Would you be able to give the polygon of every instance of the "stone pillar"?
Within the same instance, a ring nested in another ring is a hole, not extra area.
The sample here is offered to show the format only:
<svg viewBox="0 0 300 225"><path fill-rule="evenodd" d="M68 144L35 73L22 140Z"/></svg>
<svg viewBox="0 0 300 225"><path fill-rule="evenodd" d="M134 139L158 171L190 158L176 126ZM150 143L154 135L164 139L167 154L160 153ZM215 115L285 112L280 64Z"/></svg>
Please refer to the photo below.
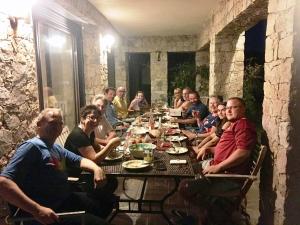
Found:
<svg viewBox="0 0 300 225"><path fill-rule="evenodd" d="M215 94L222 95L226 99L230 97L237 96L242 97L243 93L244 64L244 47L245 37L244 32L240 34L230 34L228 33L220 34L211 39L210 48L210 69L209 92L210 95Z"/></svg>
<svg viewBox="0 0 300 225"><path fill-rule="evenodd" d="M266 37L265 76L263 111L263 126L266 131L270 149L269 158L273 159L273 162L263 166L261 185L262 199L260 208L261 212L260 224L269 225L292 225L299 224L300 198L299 199L300 181L300 143L299 138L300 134L299 127L300 110L299 101L300 97L299 88L299 70L300 60L299 55L300 51L299 24L300 19L299 14L300 2L295 0L287 1L269 0L267 28Z"/></svg>
<svg viewBox="0 0 300 225"><path fill-rule="evenodd" d="M89 104L94 96L103 92L104 87L106 87L108 82L107 75L108 71L107 70L107 58L106 54L100 45L99 32L98 28L92 25L86 25L83 29L82 35L83 41L84 66L85 84L86 103Z"/></svg>
<svg viewBox="0 0 300 225"><path fill-rule="evenodd" d="M167 101L167 96L168 82L167 77L168 69L168 65L167 52L151 52L150 57L150 62L151 66L150 70L151 70L150 74L151 80L151 99L153 103L157 100Z"/></svg>
<svg viewBox="0 0 300 225"><path fill-rule="evenodd" d="M198 71L198 72L196 75L196 83L195 87L196 91L198 91L201 97L204 97L208 96L208 89L209 79L202 74L201 73L206 72L203 70L209 69L209 49L208 47L207 50L205 50L197 51L196 54L195 59L196 63L196 67ZM209 74L209 70L208 71L208 76Z"/></svg>

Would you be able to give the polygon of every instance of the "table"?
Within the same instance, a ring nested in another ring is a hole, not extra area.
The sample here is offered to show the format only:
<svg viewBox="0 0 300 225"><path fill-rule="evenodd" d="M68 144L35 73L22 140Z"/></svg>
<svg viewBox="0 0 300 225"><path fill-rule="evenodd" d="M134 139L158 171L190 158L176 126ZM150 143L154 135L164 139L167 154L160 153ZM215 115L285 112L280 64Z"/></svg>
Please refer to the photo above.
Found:
<svg viewBox="0 0 300 225"><path fill-rule="evenodd" d="M181 155L170 155L163 151L154 151L154 160L160 161L164 162L167 168L165 171L160 171L156 169L155 164L152 166L140 171L128 171L122 167L122 162L105 162L101 163L101 166L107 175L119 177L130 178L137 178L135 177L143 178L143 184L141 193L138 199L120 199L119 202L128 203L128 209L120 209L118 206L112 215L109 220L110 221L119 213L140 213L161 214L166 219L169 224L173 224L170 220L164 210L164 204L166 200L170 197L177 191L180 180L184 178L189 178L193 179L195 175L192 165L191 160L188 153ZM161 199L148 199L144 199L145 191L148 178L152 177L156 177L174 179L174 186L172 190L164 195ZM187 164L183 165L170 165L170 159L183 159L187 160ZM136 203L139 207L136 209L132 209L130 206L131 203ZM158 205L159 209L154 210L151 206Z"/></svg>

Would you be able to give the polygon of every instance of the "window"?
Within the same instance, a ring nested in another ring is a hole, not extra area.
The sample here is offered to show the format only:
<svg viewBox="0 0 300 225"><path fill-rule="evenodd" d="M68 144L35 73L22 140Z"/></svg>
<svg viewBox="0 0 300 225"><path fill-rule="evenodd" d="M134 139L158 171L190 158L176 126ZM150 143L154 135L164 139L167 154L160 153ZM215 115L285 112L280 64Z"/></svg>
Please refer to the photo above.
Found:
<svg viewBox="0 0 300 225"><path fill-rule="evenodd" d="M60 16L53 11L52 11L39 5L34 8L33 13L37 59L37 69L39 92L40 108L43 109L49 107L57 107L62 109L65 124L70 128L74 127L78 120L79 110L80 106L84 105L84 90L83 67L82 55L81 36L81 27L77 24L67 19Z"/></svg>

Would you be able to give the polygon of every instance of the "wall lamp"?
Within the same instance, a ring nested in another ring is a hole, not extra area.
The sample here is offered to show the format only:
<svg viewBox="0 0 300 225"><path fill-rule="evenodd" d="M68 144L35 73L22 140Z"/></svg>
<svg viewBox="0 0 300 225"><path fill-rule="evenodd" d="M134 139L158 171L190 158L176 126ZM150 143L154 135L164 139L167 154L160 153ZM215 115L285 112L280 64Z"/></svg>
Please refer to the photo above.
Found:
<svg viewBox="0 0 300 225"><path fill-rule="evenodd" d="M34 5L37 0L25 0L27 1L21 0L11 0L7 1L7 0L1 2L1 11L0 13L3 14L7 15L10 23L10 25L13 31L13 35L16 36L16 33L18 28L18 24L19 24L18 20L23 19L27 20L28 19L30 18L30 14L32 6Z"/></svg>
<svg viewBox="0 0 300 225"><path fill-rule="evenodd" d="M157 51L157 61L161 61L161 51Z"/></svg>

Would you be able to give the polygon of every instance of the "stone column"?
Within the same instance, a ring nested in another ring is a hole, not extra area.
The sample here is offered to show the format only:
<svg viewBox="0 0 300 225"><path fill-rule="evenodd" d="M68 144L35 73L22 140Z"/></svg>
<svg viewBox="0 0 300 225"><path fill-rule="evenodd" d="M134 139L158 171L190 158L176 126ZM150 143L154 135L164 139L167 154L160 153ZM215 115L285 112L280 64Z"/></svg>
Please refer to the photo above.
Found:
<svg viewBox="0 0 300 225"><path fill-rule="evenodd" d="M168 81L167 82L168 65L167 52L161 52L155 51L157 52L151 52L150 56L150 60L151 68L150 66L151 73L150 71L151 83L151 98L152 102L159 100L167 101L167 97Z"/></svg>
<svg viewBox="0 0 300 225"><path fill-rule="evenodd" d="M205 50L197 51L195 57L196 64L196 68L201 70L202 67L202 70L207 68L208 70L209 66L209 48L206 49L208 50ZM196 83L195 87L196 91L198 91L201 97L205 97L208 96L208 87L209 79L208 79L205 77L201 76L200 72L199 74L198 72L196 75Z"/></svg>
<svg viewBox="0 0 300 225"><path fill-rule="evenodd" d="M240 34L223 33L218 35L211 39L210 48L210 70L209 93L210 95L214 94L223 95L224 99L234 96L242 97L243 93L244 64L244 47L245 37L244 32Z"/></svg>
<svg viewBox="0 0 300 225"><path fill-rule="evenodd" d="M300 42L299 33L300 32L299 23L300 19L299 14L300 2L295 0L287 1L269 0L267 28L266 37L265 76L263 111L263 126L266 131L270 150L268 158L273 159L273 163L265 164L263 168L261 183L262 199L260 208L261 212L260 224L269 225L292 225L299 224L300 198L299 199L300 181L300 141L299 120L300 110L299 101L300 97L299 88L299 64L300 66L299 49Z"/></svg>
<svg viewBox="0 0 300 225"><path fill-rule="evenodd" d="M90 104L92 99L95 95L103 92L103 88L106 87L108 82L107 77L107 61L106 54L100 45L99 32L98 28L92 25L86 25L83 30L82 34L83 42L84 66L85 84L86 104Z"/></svg>

